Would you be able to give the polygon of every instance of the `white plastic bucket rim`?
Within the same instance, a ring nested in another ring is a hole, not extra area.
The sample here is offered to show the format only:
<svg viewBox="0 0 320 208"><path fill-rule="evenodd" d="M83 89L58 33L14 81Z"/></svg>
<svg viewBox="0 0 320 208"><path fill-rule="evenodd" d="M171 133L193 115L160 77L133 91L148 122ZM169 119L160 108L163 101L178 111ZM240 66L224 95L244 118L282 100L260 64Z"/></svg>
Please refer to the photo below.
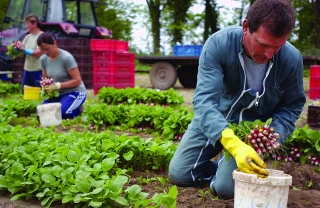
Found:
<svg viewBox="0 0 320 208"><path fill-rule="evenodd" d="M289 175L284 173L283 171L271 169L265 169L269 172L269 176L265 178L261 178L259 177L255 174L249 174L241 172L237 170L236 169L233 173L233 179L240 181L249 183L265 185L276 186L288 186L292 185L292 176Z"/></svg>
<svg viewBox="0 0 320 208"><path fill-rule="evenodd" d="M274 208L272 207L282 208L286 208L288 199L289 191L289 186L292 185L292 176L286 174L282 171L275 170L271 169L265 169L269 172L269 176L265 178L260 178L255 174L249 174L241 172L236 169L233 173L233 179L235 180L234 199L234 207L237 208L267 207Z"/></svg>
<svg viewBox="0 0 320 208"><path fill-rule="evenodd" d="M46 111L48 110L61 108L61 103L57 102L53 103L49 103L38 105L37 108L38 111Z"/></svg>

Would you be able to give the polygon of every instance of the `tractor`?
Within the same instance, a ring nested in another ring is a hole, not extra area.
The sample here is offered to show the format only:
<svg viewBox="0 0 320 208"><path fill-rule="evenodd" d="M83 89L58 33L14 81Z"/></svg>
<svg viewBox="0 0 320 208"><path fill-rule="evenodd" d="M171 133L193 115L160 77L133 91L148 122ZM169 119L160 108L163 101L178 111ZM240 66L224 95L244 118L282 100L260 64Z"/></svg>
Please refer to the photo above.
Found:
<svg viewBox="0 0 320 208"><path fill-rule="evenodd" d="M112 31L98 25L97 16L96 17L95 6L100 2L97 0L10 0L10 4L6 13L6 15L3 21L3 27L0 33L0 71L12 71L12 64L14 61L11 56L6 55L7 50L7 46L16 40L22 40L27 33L25 26L24 18L29 14L36 14L41 20L41 31L53 33L57 39L63 39L64 41L76 39L93 39L91 38L99 39L112 36ZM81 47L87 47L88 52L90 49L90 44L86 44Z"/></svg>

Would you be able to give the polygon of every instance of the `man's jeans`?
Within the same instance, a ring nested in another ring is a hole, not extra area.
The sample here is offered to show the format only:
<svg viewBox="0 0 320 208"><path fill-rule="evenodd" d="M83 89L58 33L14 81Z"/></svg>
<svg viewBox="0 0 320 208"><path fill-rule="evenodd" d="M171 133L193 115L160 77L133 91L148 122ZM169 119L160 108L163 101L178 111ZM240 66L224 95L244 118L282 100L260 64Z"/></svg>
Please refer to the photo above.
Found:
<svg viewBox="0 0 320 208"><path fill-rule="evenodd" d="M185 186L200 185L205 182L210 182L210 187L223 199L229 199L234 197L234 181L232 177L232 173L237 167L235 160L231 155L227 162L223 154L217 162L211 160L222 151L222 146L218 140L215 146L213 146L205 135L198 129L192 129L188 128L183 137L169 165L169 178L175 185Z"/></svg>

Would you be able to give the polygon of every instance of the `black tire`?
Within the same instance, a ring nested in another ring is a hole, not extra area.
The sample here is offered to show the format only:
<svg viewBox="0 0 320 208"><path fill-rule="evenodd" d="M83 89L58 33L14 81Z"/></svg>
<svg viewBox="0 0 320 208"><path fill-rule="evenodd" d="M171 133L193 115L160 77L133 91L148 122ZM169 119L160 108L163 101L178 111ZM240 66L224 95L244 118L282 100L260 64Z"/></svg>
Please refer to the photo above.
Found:
<svg viewBox="0 0 320 208"><path fill-rule="evenodd" d="M194 65L196 66L181 66L178 70L178 76L180 84L185 88L196 88L197 82L197 80L198 66Z"/></svg>
<svg viewBox="0 0 320 208"><path fill-rule="evenodd" d="M173 65L167 62L156 62L152 67L149 74L150 81L153 87L154 87L161 90L165 90L170 88L174 86L177 80L177 72Z"/></svg>

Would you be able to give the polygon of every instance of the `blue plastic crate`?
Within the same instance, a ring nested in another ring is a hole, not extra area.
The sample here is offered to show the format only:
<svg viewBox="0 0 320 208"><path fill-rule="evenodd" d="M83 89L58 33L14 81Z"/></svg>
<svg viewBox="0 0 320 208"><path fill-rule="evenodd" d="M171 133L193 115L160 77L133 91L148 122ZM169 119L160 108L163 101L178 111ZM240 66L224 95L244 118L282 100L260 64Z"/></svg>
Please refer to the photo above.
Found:
<svg viewBox="0 0 320 208"><path fill-rule="evenodd" d="M9 74L10 73L6 74L0 74L0 80L5 81L12 81L13 79L13 77L11 73Z"/></svg>
<svg viewBox="0 0 320 208"><path fill-rule="evenodd" d="M174 48L174 56L200 56L203 46L201 45L175 45Z"/></svg>

